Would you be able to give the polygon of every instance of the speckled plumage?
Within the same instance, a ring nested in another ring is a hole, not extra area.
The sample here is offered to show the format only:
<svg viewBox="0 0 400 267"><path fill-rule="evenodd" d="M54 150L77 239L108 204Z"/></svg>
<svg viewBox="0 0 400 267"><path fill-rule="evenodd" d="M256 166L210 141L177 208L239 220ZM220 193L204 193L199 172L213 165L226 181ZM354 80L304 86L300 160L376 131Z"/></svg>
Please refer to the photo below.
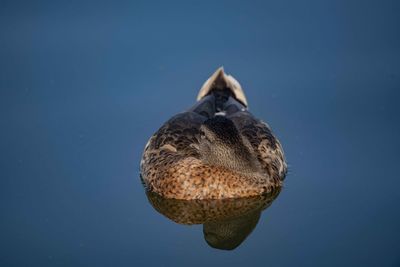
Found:
<svg viewBox="0 0 400 267"><path fill-rule="evenodd" d="M276 188L280 188L286 173L286 165L281 145L272 133L268 125L254 117L247 109L246 100L239 84L227 82L234 78L225 74L221 68L207 82L207 88L202 88L202 98L188 111L176 115L166 122L150 139L146 145L141 163L141 174L147 190L157 193L166 198L183 199L216 199L233 198L254 196L269 192ZM228 88L228 84L234 84L236 93Z"/></svg>

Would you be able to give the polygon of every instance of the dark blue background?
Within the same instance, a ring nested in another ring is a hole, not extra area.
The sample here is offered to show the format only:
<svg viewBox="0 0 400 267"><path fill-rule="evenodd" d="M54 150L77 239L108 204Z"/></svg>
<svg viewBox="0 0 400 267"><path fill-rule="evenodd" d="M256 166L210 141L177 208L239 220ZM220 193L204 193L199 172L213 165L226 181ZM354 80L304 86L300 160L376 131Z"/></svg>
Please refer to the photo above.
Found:
<svg viewBox="0 0 400 267"><path fill-rule="evenodd" d="M0 1L0 266L6 266L189 266L220 265L243 266L396 266L400 265L400 183L398 171L400 142L399 106L400 94L400 6L398 1L167 1L163 2ZM264 212L256 229L238 249L228 252L211 249L203 240L201 226L183 226L175 224L153 210L148 203L139 179L139 163L142 150L149 136L169 117L191 105L202 83L220 64L240 81L247 95L252 112L269 123L283 144L290 167L284 190L272 206Z"/></svg>

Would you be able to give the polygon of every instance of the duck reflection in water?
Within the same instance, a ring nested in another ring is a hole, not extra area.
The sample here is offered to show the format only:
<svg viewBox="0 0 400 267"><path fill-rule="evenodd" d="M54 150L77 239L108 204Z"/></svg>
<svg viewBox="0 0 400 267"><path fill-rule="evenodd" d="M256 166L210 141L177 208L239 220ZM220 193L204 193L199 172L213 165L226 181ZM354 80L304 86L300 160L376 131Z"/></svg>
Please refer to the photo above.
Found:
<svg viewBox="0 0 400 267"><path fill-rule="evenodd" d="M255 228L260 218L262 211L269 207L279 194L280 190L274 190L269 193L252 197L232 199L189 200L167 199L155 193L147 192L147 196L150 203L157 211L178 224L188 225L203 224L203 230L204 238L209 246L217 249L228 250L232 250L238 247L250 234Z"/></svg>

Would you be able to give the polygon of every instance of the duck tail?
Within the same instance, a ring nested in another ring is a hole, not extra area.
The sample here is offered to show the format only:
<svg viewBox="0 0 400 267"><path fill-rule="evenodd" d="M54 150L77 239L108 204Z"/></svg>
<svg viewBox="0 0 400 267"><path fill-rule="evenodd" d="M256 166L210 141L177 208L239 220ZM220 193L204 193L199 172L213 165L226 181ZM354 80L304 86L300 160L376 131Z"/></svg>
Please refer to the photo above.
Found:
<svg viewBox="0 0 400 267"><path fill-rule="evenodd" d="M223 67L219 67L214 73L202 86L197 97L197 102L203 98L208 95L214 95L216 99L216 106L219 110L229 98L231 96L247 108L248 104L247 105L247 100L241 86L237 80L230 75L225 74Z"/></svg>

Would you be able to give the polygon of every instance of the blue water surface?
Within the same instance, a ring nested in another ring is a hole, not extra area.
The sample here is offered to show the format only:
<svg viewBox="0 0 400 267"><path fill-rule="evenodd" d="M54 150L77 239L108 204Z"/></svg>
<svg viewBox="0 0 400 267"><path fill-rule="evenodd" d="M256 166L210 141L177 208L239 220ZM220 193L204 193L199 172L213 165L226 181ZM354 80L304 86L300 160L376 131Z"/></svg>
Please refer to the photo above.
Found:
<svg viewBox="0 0 400 267"><path fill-rule="evenodd" d="M0 1L0 266L400 266L400 178L397 171L400 158L400 106L400 3L395 1L292 1ZM148 202L139 178L139 164L143 148L149 136L171 116L191 106L202 83L221 65L240 81L246 93L252 113L269 123L284 147L290 170L279 198L263 213L255 230L236 250L226 251L211 248L204 240L201 226L184 226L174 223L155 211Z"/></svg>

